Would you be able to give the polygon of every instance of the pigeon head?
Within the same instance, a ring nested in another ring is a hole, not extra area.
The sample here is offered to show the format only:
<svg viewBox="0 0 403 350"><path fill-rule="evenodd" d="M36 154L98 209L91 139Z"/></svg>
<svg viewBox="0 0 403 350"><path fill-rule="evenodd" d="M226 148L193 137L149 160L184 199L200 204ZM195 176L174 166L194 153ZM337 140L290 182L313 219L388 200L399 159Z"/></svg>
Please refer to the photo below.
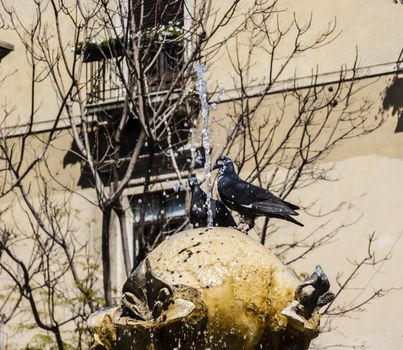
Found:
<svg viewBox="0 0 403 350"><path fill-rule="evenodd" d="M219 179L223 176L236 176L236 174L234 166L231 160L228 156L220 156L217 160L215 165L213 169L219 169Z"/></svg>
<svg viewBox="0 0 403 350"><path fill-rule="evenodd" d="M223 155L224 156L220 156L216 161L216 163L213 169L225 169L228 165L232 165L232 163L231 159L227 156Z"/></svg>
<svg viewBox="0 0 403 350"><path fill-rule="evenodd" d="M188 183L190 188L193 189L193 188L198 187L198 183L197 178L195 175L191 175L188 179Z"/></svg>

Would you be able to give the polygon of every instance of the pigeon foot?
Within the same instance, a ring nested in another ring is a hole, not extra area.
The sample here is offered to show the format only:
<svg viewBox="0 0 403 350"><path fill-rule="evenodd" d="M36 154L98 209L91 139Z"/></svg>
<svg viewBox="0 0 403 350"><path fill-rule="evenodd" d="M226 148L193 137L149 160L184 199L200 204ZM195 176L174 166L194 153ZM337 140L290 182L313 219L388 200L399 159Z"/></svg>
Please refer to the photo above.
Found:
<svg viewBox="0 0 403 350"><path fill-rule="evenodd" d="M245 223L241 223L236 227L234 228L242 232L243 233L247 234L250 229L250 228L249 224Z"/></svg>

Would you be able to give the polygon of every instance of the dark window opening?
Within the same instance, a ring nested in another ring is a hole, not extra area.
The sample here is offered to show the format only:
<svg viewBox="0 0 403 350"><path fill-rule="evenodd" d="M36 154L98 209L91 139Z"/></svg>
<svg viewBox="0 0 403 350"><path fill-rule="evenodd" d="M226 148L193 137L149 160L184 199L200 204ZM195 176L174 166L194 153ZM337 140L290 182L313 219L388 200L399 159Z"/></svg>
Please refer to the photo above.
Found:
<svg viewBox="0 0 403 350"><path fill-rule="evenodd" d="M135 16L136 31L157 27L163 25L171 25L173 24L181 26L183 25L183 8L184 4L183 0L133 0L132 4Z"/></svg>
<svg viewBox="0 0 403 350"><path fill-rule="evenodd" d="M150 244L162 237L174 234L187 220L186 213L186 192L181 190L177 191L171 189L169 190L161 191L132 196L130 200L132 206L133 216L133 222L134 230L138 229L138 228L141 223L142 210L144 209L144 234L146 239Z"/></svg>
<svg viewBox="0 0 403 350"><path fill-rule="evenodd" d="M155 91L167 89L174 81L176 77L183 65L184 52L184 47L182 41L174 41L172 42L163 42L165 43L155 42L151 44L153 46L147 58L147 76L150 87Z"/></svg>
<svg viewBox="0 0 403 350"><path fill-rule="evenodd" d="M155 91L167 89L173 82L179 71L183 65L184 51L183 41L180 37L182 33L184 18L184 7L183 0L138 0L134 2L135 23L136 27L135 32L140 35L143 43L143 59L149 86Z"/></svg>

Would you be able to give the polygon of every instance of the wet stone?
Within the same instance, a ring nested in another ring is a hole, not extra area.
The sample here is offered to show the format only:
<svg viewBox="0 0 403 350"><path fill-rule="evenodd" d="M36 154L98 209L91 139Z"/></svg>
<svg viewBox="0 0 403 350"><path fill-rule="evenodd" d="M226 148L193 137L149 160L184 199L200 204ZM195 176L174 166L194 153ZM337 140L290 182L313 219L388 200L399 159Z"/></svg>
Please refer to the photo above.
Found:
<svg viewBox="0 0 403 350"><path fill-rule="evenodd" d="M308 285L313 278L302 283L296 279L295 274L280 262L276 256L253 239L234 229L217 227L203 232L196 229L177 234L161 243L128 279L123 289L123 293L131 293L134 297L126 300L139 304L129 306L135 311L128 315L124 311L126 306L118 306L101 315L96 313L91 316L91 330L95 335L96 349L117 350L135 349L140 350L164 350L169 349L196 350L215 349L251 350L260 349L281 350L286 349L307 350L311 339L318 335L319 327L319 314L314 309L311 319L306 320L298 314L304 307L295 297L295 292L301 284L304 292L299 294L301 302L308 304L312 289ZM188 257L183 261L183 253L187 253ZM196 255L191 249L197 247ZM198 243L193 243L196 236Z"/></svg>

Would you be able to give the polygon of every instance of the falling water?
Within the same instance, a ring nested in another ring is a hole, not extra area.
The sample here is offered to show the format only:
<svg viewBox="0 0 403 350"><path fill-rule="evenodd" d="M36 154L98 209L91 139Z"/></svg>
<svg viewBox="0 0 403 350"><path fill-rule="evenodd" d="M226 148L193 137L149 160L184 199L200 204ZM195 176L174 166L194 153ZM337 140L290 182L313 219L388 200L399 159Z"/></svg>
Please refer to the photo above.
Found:
<svg viewBox="0 0 403 350"><path fill-rule="evenodd" d="M213 227L213 215L211 205L211 157L210 150L211 148L210 143L209 120L208 116L209 110L209 106L207 102L207 83L204 79L204 76L207 70L207 66L202 64L194 64L193 68L196 72L197 76L197 85L199 97L201 105L201 112L203 120L202 138L202 142L204 150L205 156L205 161L204 166L207 185L207 192L206 190L207 198L206 204L207 208L207 227Z"/></svg>

